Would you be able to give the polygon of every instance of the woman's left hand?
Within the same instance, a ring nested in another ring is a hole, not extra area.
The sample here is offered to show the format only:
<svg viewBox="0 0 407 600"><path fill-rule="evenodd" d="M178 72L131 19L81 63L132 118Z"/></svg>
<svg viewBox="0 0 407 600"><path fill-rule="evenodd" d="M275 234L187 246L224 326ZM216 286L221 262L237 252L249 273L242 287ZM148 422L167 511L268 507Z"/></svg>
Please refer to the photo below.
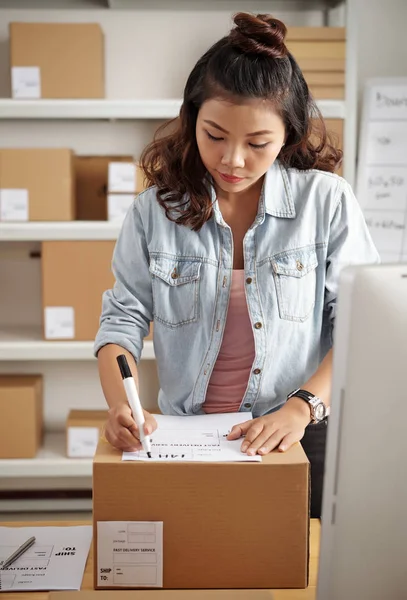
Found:
<svg viewBox="0 0 407 600"><path fill-rule="evenodd" d="M227 439L230 440L236 440L245 435L241 448L242 452L252 456L256 454L265 455L276 448L280 451L286 451L295 443L300 441L304 435L305 429L310 422L310 409L306 402L300 398L292 397L286 403L283 407L271 414L251 420L242 423L233 427Z"/></svg>

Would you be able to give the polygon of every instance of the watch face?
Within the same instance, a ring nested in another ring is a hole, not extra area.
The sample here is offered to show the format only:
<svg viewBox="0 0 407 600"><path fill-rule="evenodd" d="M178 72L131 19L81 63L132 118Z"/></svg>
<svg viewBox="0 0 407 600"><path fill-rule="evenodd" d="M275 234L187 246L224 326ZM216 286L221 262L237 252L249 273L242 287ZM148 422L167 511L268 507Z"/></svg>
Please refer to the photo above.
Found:
<svg viewBox="0 0 407 600"><path fill-rule="evenodd" d="M326 413L324 404L321 401L315 408L315 419L319 421L324 419Z"/></svg>

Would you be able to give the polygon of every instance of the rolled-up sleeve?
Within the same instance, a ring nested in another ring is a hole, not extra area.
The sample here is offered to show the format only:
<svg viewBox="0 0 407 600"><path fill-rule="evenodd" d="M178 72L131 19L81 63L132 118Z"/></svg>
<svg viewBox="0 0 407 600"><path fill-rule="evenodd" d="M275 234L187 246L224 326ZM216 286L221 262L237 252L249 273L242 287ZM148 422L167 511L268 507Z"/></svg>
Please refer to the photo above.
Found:
<svg viewBox="0 0 407 600"><path fill-rule="evenodd" d="M132 205L126 216L114 250L112 262L112 270L115 277L114 287L103 294L100 326L94 344L94 352L96 356L100 348L108 344L117 344L130 352L138 363L140 359L143 343L143 339L147 336L152 318L152 296L151 277L149 271L149 256L143 224L136 200Z"/></svg>
<svg viewBox="0 0 407 600"><path fill-rule="evenodd" d="M336 202L330 226L330 233L328 243L326 270L325 299L325 310L332 328L335 318L338 292L339 276L341 270L344 266L380 263L380 258L369 232L360 206L349 184L342 179L338 191L338 198Z"/></svg>

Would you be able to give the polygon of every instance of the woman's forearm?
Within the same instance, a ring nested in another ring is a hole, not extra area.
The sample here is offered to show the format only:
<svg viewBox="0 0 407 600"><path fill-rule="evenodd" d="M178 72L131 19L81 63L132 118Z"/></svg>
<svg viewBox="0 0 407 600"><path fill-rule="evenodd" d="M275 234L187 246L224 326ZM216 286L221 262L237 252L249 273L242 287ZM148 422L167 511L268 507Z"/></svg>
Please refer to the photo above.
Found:
<svg viewBox="0 0 407 600"><path fill-rule="evenodd" d="M133 376L138 388L138 376L136 363L132 355L126 350L120 346L115 344L108 344L100 349L97 356L98 360L99 375L104 395L110 409L124 404L128 404L126 395L120 371L117 362L116 357L121 354L125 355L129 364Z"/></svg>
<svg viewBox="0 0 407 600"><path fill-rule="evenodd" d="M333 350L331 349L326 355L317 370L301 387L321 399L327 408L330 407L331 397L332 373ZM296 408L302 412L308 417L309 413L309 408L303 400L294 396L287 401L286 405L288 405Z"/></svg>

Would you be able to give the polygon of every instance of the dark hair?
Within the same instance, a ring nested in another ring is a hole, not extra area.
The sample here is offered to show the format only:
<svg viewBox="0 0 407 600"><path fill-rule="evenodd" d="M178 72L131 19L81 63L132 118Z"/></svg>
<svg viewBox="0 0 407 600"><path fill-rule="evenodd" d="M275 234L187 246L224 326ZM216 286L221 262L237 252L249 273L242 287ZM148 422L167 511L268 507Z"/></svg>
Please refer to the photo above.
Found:
<svg viewBox="0 0 407 600"><path fill-rule="evenodd" d="M198 112L203 103L210 98L236 99L236 97L268 99L274 103L284 122L286 130L286 141L277 158L283 165L303 170L314 168L332 172L341 163L342 153L330 144L322 116L311 95L301 70L285 44L286 26L269 15L238 13L234 18L235 26L228 35L217 42L199 59L189 76L186 84L179 118L166 123L158 129L153 142L146 147L139 161L148 185L157 185L157 199L164 208L168 219L198 231L212 215L212 201L205 168L200 158L195 131ZM175 125L175 129L166 134L166 128L170 125Z"/></svg>

